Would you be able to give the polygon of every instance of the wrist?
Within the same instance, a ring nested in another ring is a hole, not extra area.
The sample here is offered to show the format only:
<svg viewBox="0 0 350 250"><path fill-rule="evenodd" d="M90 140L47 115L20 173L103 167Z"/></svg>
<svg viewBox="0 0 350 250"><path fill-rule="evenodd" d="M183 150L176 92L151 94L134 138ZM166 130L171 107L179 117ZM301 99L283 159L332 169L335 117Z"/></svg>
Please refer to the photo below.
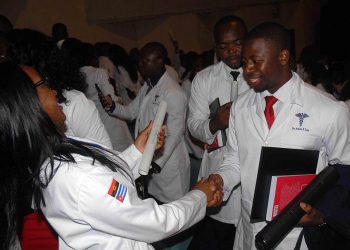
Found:
<svg viewBox="0 0 350 250"><path fill-rule="evenodd" d="M114 101L112 101L112 103L110 107L105 107L105 110L110 113L112 113L115 109L116 106Z"/></svg>

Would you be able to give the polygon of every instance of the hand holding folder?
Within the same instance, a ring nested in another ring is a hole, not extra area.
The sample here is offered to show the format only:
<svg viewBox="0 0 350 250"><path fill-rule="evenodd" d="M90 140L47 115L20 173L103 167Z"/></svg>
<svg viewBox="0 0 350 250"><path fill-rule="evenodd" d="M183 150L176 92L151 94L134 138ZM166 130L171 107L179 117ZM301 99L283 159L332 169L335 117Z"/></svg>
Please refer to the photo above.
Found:
<svg viewBox="0 0 350 250"><path fill-rule="evenodd" d="M209 105L210 113L210 114L209 118L211 119L209 126L210 129L213 134L217 133L212 144L207 144L206 143L205 148L210 152L219 148L226 145L227 137L225 129L228 127L229 116L230 114L230 110L232 103L232 102L227 103L221 106L220 107L220 103L219 98L217 98Z"/></svg>
<svg viewBox="0 0 350 250"><path fill-rule="evenodd" d="M299 207L300 202L305 202L312 205L319 200L322 196L337 180L339 176L337 172L333 166L329 166L319 173L315 179L294 199L290 202L286 208L269 223L256 235L255 240L256 245L257 249L271 249L275 247L288 233L295 226L305 213L305 211Z"/></svg>

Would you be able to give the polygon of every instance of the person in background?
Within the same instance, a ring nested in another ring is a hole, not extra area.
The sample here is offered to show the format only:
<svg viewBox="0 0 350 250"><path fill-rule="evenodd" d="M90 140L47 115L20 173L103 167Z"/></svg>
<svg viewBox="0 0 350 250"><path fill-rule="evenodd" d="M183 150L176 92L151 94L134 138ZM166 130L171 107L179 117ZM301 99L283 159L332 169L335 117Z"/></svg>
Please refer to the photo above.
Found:
<svg viewBox="0 0 350 250"><path fill-rule="evenodd" d="M66 25L62 23L55 23L52 27L51 36L52 34L52 40L56 45L60 50L64 41L69 37L68 30Z"/></svg>
<svg viewBox="0 0 350 250"><path fill-rule="evenodd" d="M67 128L66 134L83 138L88 138L110 146L111 142L106 130L102 123L98 112L93 102L88 99L83 93L87 86L85 82L84 77L79 71L79 65L68 55L63 51L56 48L45 34L34 30L26 29L15 29L7 34L9 42L8 57L18 64L30 66L36 69L46 80L50 87L56 91L58 99L62 106L67 118L66 122Z"/></svg>
<svg viewBox="0 0 350 250"><path fill-rule="evenodd" d="M112 144L113 149L121 152L131 145L133 141L132 137L125 120L120 119L111 116L107 114L99 100L98 95L99 89L103 94L112 96L114 100L120 100L114 94L113 88L108 79L108 75L106 70L101 68L95 67L93 63L95 59L94 49L92 45L87 43L83 43L77 40L67 39L62 47L62 51L66 51L71 54L71 56L78 60L80 71L83 75L88 88L84 92L89 99L94 102L102 122L108 134Z"/></svg>
<svg viewBox="0 0 350 250"><path fill-rule="evenodd" d="M243 74L251 89L239 96L236 102L232 105L230 113L228 143L223 162L219 168L208 178L223 188L226 196L237 184L241 183L242 191L242 210L241 219L238 224L234 248L243 250L256 249L254 243L255 235L265 226L266 222L251 223L250 218L260 158L261 147L273 147L299 149L318 150L319 154L316 173L320 173L328 164L350 164L350 113L344 103L338 101L311 85L304 82L290 67L290 37L287 29L278 23L265 22L254 27L246 36L242 51L243 65ZM316 227L324 224L324 215L316 208L302 202L300 206L306 213L299 222L299 225ZM302 227L294 227L277 246L276 249L294 249L301 234ZM301 236L300 249L308 249L304 240Z"/></svg>
<svg viewBox="0 0 350 250"><path fill-rule="evenodd" d="M154 119L161 100L167 102L166 133L166 142L163 151L154 157L154 161L161 169L160 173L151 175L148 186L148 192L154 197L162 203L174 201L182 196L189 190L190 172L190 165L189 158L184 139L186 110L186 105L187 101L186 96L180 85L171 78L165 69L164 59L166 58L167 52L164 46L157 42L150 42L141 49L139 67L141 75L146 79L145 83L136 97L129 105L124 106L114 102L107 96L101 98L110 114L125 119L131 120L136 119L135 130L135 137L146 127L150 120Z"/></svg>
<svg viewBox="0 0 350 250"><path fill-rule="evenodd" d="M222 61L197 73L192 83L189 105L189 115L187 121L188 127L192 136L206 144L199 174L199 178L208 176L215 171L217 167L222 163L223 156L227 149L225 145L215 145L222 136L222 133L228 134L228 129L229 111L233 101L241 94L249 88L242 76L241 59L241 51L244 37L246 33L247 29L243 20L236 16L225 16L216 23L213 34L214 36L216 53ZM205 219L191 242L190 249L232 249L235 235L235 230L240 214L240 188L237 188L231 195L229 200L220 207L208 211ZM211 111L210 105L215 102L219 100L218 106L221 105L216 111Z"/></svg>
<svg viewBox="0 0 350 250"><path fill-rule="evenodd" d="M9 31L13 30L13 26L9 19L5 16L4 15L0 15L0 62L5 61L6 59L8 45L8 41L6 37L6 35Z"/></svg>

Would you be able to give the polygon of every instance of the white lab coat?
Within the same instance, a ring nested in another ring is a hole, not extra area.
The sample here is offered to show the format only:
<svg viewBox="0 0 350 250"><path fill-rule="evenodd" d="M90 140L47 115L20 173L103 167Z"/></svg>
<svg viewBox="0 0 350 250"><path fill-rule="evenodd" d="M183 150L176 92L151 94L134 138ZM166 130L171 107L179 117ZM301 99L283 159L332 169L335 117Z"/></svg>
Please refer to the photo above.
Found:
<svg viewBox="0 0 350 250"><path fill-rule="evenodd" d="M92 166L92 158L74 154L75 163L62 163L47 188L42 189L46 205L41 206L42 211L51 225L59 235L59 250L74 249L119 249L140 250L153 249L151 243L172 235L189 227L203 218L205 214L206 204L206 195L198 190L191 191L183 197L175 202L158 206L154 199L141 200L138 196L133 181L120 171L113 172L105 166L101 165L97 160ZM138 176L138 164L141 158L141 154L133 145L119 155L129 165L133 172L129 171L135 180ZM119 195L110 195L113 179L123 186L125 197L118 199ZM56 167L60 162L55 162ZM44 170L40 173L43 177Z"/></svg>
<svg viewBox="0 0 350 250"><path fill-rule="evenodd" d="M330 163L350 164L350 114L344 103L338 102L333 98L309 84L306 83L294 72L293 77L277 91L273 95L280 100L276 103L277 113L274 123L269 131L264 114L265 103L262 95L267 93L255 93L252 89L239 97L236 103L231 109L228 144L223 163L217 173L221 174L224 181L224 189L228 190L241 181L242 193L242 218L238 225L234 248L244 250L255 249L254 237L266 224L265 222L253 224L249 223L259 163L261 147L265 146L300 149L320 150L317 168L317 174ZM294 249L296 242L301 230L295 227L275 249ZM296 114L303 113L307 115L301 123ZM307 249L304 239L301 249Z"/></svg>
<svg viewBox="0 0 350 250"><path fill-rule="evenodd" d="M118 93L122 98L122 103L125 105L129 104L132 100L129 96L126 89L128 89L133 92L134 92L135 96L137 92L137 86L131 79L127 70L122 66L118 66L115 72L114 78L116 83L116 88Z"/></svg>
<svg viewBox="0 0 350 250"><path fill-rule="evenodd" d="M86 96L94 102L100 114L101 120L105 127L108 133L114 150L121 151L125 150L129 146L133 143L132 137L128 127L125 121L115 117L111 117L104 109L99 100L97 91L94 84L98 84L101 90L104 95L110 95L116 102L117 98L114 94L113 86L109 83L107 71L105 69L92 67L93 66L85 66L80 69L85 76L86 82L88 85L86 92Z"/></svg>
<svg viewBox="0 0 350 250"><path fill-rule="evenodd" d="M75 90L64 90L63 94L67 100L67 103L62 103L63 111L66 116L66 122L67 130L65 134L68 136L74 136L82 138L85 138L96 141L108 147L112 147L111 141L107 132L102 122L101 121L99 113L94 103L85 96L82 92Z"/></svg>
<svg viewBox="0 0 350 250"><path fill-rule="evenodd" d="M116 103L116 107L112 114L121 118L131 120L136 118L135 131L135 137L145 128L151 120L154 120L159 104L160 100L167 102L166 130L165 128L166 138L164 148L161 156L155 156L155 161L162 169L159 174L153 174L149 182L148 189L149 193L158 199L163 202L171 202L181 197L189 190L190 174L190 167L189 156L186 148L184 139L187 97L180 85L176 82L165 72L156 85L146 96L146 92L148 88L147 84L144 84L139 93L129 105L125 106Z"/></svg>
<svg viewBox="0 0 350 250"><path fill-rule="evenodd" d="M192 83L191 94L189 105L188 127L192 136L206 143L211 144L216 136L209 131L210 114L209 105L218 97L220 101L220 105L230 102L231 87L233 84L233 80L230 74L231 69L222 62L220 62L197 73ZM219 221L237 225L240 212L240 188L237 188L231 195L229 200L220 207L220 209L216 209L210 213L208 213L211 217ZM210 174L215 172L217 167L221 164L226 147L223 147L209 153L205 150L203 157L199 174L199 177L208 177ZM242 76L242 68L238 69L241 73L238 77L238 96L249 89L249 88ZM228 136L228 129L226 129L226 133Z"/></svg>
<svg viewBox="0 0 350 250"><path fill-rule="evenodd" d="M185 140L187 149L189 153L200 159L202 158L204 153L204 149L194 143L193 142L190 136L190 134L187 126L186 124L185 133ZM190 99L191 89L191 82L188 78L184 80L183 79L182 85L181 85L187 96L188 100Z"/></svg>

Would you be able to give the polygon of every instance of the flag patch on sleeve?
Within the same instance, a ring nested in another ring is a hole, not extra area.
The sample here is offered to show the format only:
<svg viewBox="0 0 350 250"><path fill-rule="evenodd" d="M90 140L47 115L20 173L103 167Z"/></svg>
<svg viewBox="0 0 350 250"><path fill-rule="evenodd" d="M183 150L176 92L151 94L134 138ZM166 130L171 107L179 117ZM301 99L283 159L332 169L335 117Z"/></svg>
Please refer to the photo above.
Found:
<svg viewBox="0 0 350 250"><path fill-rule="evenodd" d="M119 201L123 203L124 200L126 196L127 192L127 187L123 185L114 179L112 179L112 182L109 189L108 194L110 195Z"/></svg>

